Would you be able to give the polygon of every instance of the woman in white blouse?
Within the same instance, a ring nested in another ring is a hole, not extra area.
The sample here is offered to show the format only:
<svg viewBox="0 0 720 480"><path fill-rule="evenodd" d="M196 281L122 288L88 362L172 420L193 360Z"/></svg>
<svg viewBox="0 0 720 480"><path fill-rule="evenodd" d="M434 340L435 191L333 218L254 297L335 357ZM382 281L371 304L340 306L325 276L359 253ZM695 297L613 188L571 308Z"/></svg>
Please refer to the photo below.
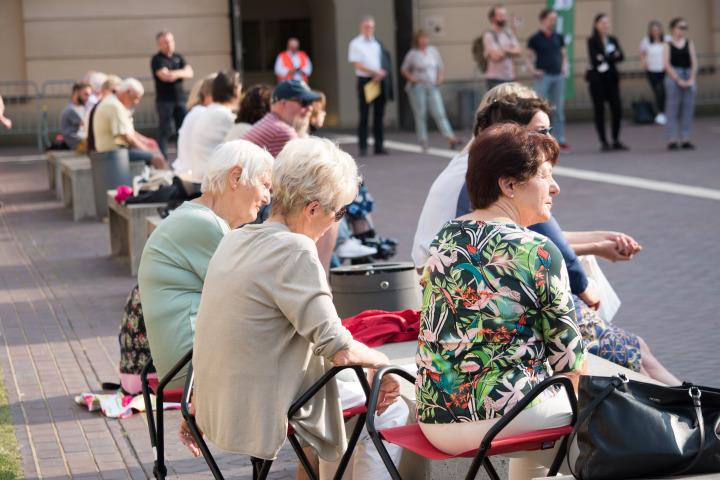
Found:
<svg viewBox="0 0 720 480"><path fill-rule="evenodd" d="M663 54L664 45L665 41L661 24L656 21L651 21L648 26L648 35L642 38L639 49L640 51L640 57L649 82L652 88L655 98L657 113L655 118L655 122L661 125L665 125L667 121L665 113L665 91L664 86L665 68Z"/></svg>
<svg viewBox="0 0 720 480"><path fill-rule="evenodd" d="M406 88L414 115L416 132L424 152L428 150L427 117L428 109L439 130L448 141L450 148L454 148L460 143L454 133L448 120L438 87L443 83L443 64L437 49L429 44L429 36L424 30L417 30L413 35L411 44L412 48L406 55L401 66L401 73L407 81Z"/></svg>

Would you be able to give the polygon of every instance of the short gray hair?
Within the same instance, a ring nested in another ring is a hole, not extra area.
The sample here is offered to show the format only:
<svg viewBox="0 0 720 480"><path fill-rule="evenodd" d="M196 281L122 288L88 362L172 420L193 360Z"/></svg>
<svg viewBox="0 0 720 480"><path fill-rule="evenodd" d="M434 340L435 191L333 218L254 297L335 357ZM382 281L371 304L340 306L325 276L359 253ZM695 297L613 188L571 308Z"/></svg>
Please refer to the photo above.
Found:
<svg viewBox="0 0 720 480"><path fill-rule="evenodd" d="M234 140L222 144L214 150L207 165L201 187L201 192L209 192L215 194L221 194L225 191L226 181L229 171L234 167L238 165L243 167L240 183L244 185L258 185L264 175L270 177L273 166L273 157L268 151L246 140Z"/></svg>
<svg viewBox="0 0 720 480"><path fill-rule="evenodd" d="M144 88L141 82L136 79L132 77L129 77L124 79L118 89L118 93L129 91L140 94L144 94Z"/></svg>
<svg viewBox="0 0 720 480"><path fill-rule="evenodd" d="M373 15L367 14L368 15L363 15L360 20L360 25L365 22L367 21L371 21L374 23L375 23L375 19Z"/></svg>
<svg viewBox="0 0 720 480"><path fill-rule="evenodd" d="M272 176L273 192L273 202L270 214L293 215L313 201L318 201L326 211L332 211L352 202L358 192L362 179L357 166L352 157L338 148L331 140L314 137L290 140L278 155L274 163Z"/></svg>

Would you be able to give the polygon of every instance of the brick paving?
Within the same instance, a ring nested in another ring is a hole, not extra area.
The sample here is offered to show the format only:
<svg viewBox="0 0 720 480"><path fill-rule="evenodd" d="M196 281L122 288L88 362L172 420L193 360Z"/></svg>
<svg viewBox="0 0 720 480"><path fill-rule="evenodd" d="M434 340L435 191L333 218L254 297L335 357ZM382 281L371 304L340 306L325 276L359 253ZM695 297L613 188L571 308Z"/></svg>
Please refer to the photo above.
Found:
<svg viewBox="0 0 720 480"><path fill-rule="evenodd" d="M152 454L143 414L124 420L107 419L74 403L74 396L83 391L99 392L101 382L116 381L119 350L117 335L125 299L137 280L130 276L127 259L110 257L107 224L91 221L72 222L72 215L48 190L44 161L19 161L21 154L38 152L17 149L0 151L0 259L0 360L27 479L152 478ZM720 253L714 242L720 233L718 201L557 176L562 191L555 204L555 214L565 230L614 229L633 235L645 248L632 262L600 264L624 303L615 322L642 335L658 358L679 377L703 384L720 386L720 377L712 360L720 335L717 324ZM692 152L668 152L663 149L662 127L625 125L622 140L631 146L631 152L600 154L591 124L569 124L566 134L575 152L561 157L560 165L581 169L677 183L719 190L720 166L715 149L720 128L717 118L709 117L696 120L693 138L699 149ZM407 262L415 226L428 187L449 160L436 156L394 151L388 156L370 156L359 159L366 183L376 200L375 224L380 234L400 239L398 260ZM174 439L180 412L166 412L167 453L169 476L185 479L206 478L210 475L202 459L195 459ZM248 457L217 453L221 468L230 478L252 478ZM295 478L296 463L287 444L273 467L272 479ZM412 132L389 132L389 139L415 144ZM431 144L443 148L444 142L434 133ZM347 150L354 154L356 146L348 145Z"/></svg>

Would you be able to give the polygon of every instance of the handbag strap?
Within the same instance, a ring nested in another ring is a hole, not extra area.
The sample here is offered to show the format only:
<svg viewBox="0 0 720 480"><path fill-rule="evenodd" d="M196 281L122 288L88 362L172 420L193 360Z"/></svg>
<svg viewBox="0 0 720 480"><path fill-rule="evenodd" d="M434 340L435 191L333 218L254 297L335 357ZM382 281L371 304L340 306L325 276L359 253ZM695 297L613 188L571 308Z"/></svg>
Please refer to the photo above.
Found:
<svg viewBox="0 0 720 480"><path fill-rule="evenodd" d="M578 419L573 429L568 438L568 444L566 452L566 460L571 473L576 478L580 478L573 469L572 463L570 461L570 452L572 447L572 443L581 427L588 419L590 415L599 404L614 390L624 383L627 383L627 379L622 373L621 375L612 377L611 381L600 393L590 405L589 405Z"/></svg>
<svg viewBox="0 0 720 480"><path fill-rule="evenodd" d="M701 404L701 392L699 388L694 386L689 388L689 394L692 398L697 418L697 425L700 431L700 445L698 449L698 452L693 460L685 467L680 470L673 473L672 475L676 475L681 474L689 470L696 465L696 464L700 459L704 449L705 439L704 421Z"/></svg>
<svg viewBox="0 0 720 480"><path fill-rule="evenodd" d="M568 445L566 453L566 460L571 473L576 478L580 478L576 474L570 461L570 452L572 443L581 427L588 419L597 406L613 391L629 381L623 373L617 376L613 376L610 383L606 386L590 404L578 419L573 429L568 438ZM704 449L705 437L704 421L701 404L701 392L698 387L691 386L689 389L689 394L693 401L697 418L696 425L700 430L700 444L697 453L690 463L684 467L674 472L665 474L667 476L672 476L681 474L689 470L697 464L701 457Z"/></svg>

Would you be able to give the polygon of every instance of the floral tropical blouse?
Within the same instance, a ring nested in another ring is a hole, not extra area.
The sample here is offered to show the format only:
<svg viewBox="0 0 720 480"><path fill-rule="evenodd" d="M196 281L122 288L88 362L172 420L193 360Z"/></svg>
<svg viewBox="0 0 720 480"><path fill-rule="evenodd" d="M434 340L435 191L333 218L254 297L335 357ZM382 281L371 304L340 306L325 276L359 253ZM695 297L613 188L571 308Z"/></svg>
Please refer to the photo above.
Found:
<svg viewBox="0 0 720 480"><path fill-rule="evenodd" d="M585 347L578 328L566 270L560 251L549 239L513 223L466 221L453 220L445 224L431 244L423 282L423 306L417 355L418 375L416 383L417 409L420 423L450 423L483 420L501 416L536 385L552 374L579 370L585 359ZM557 393L550 391L533 404Z"/></svg>

